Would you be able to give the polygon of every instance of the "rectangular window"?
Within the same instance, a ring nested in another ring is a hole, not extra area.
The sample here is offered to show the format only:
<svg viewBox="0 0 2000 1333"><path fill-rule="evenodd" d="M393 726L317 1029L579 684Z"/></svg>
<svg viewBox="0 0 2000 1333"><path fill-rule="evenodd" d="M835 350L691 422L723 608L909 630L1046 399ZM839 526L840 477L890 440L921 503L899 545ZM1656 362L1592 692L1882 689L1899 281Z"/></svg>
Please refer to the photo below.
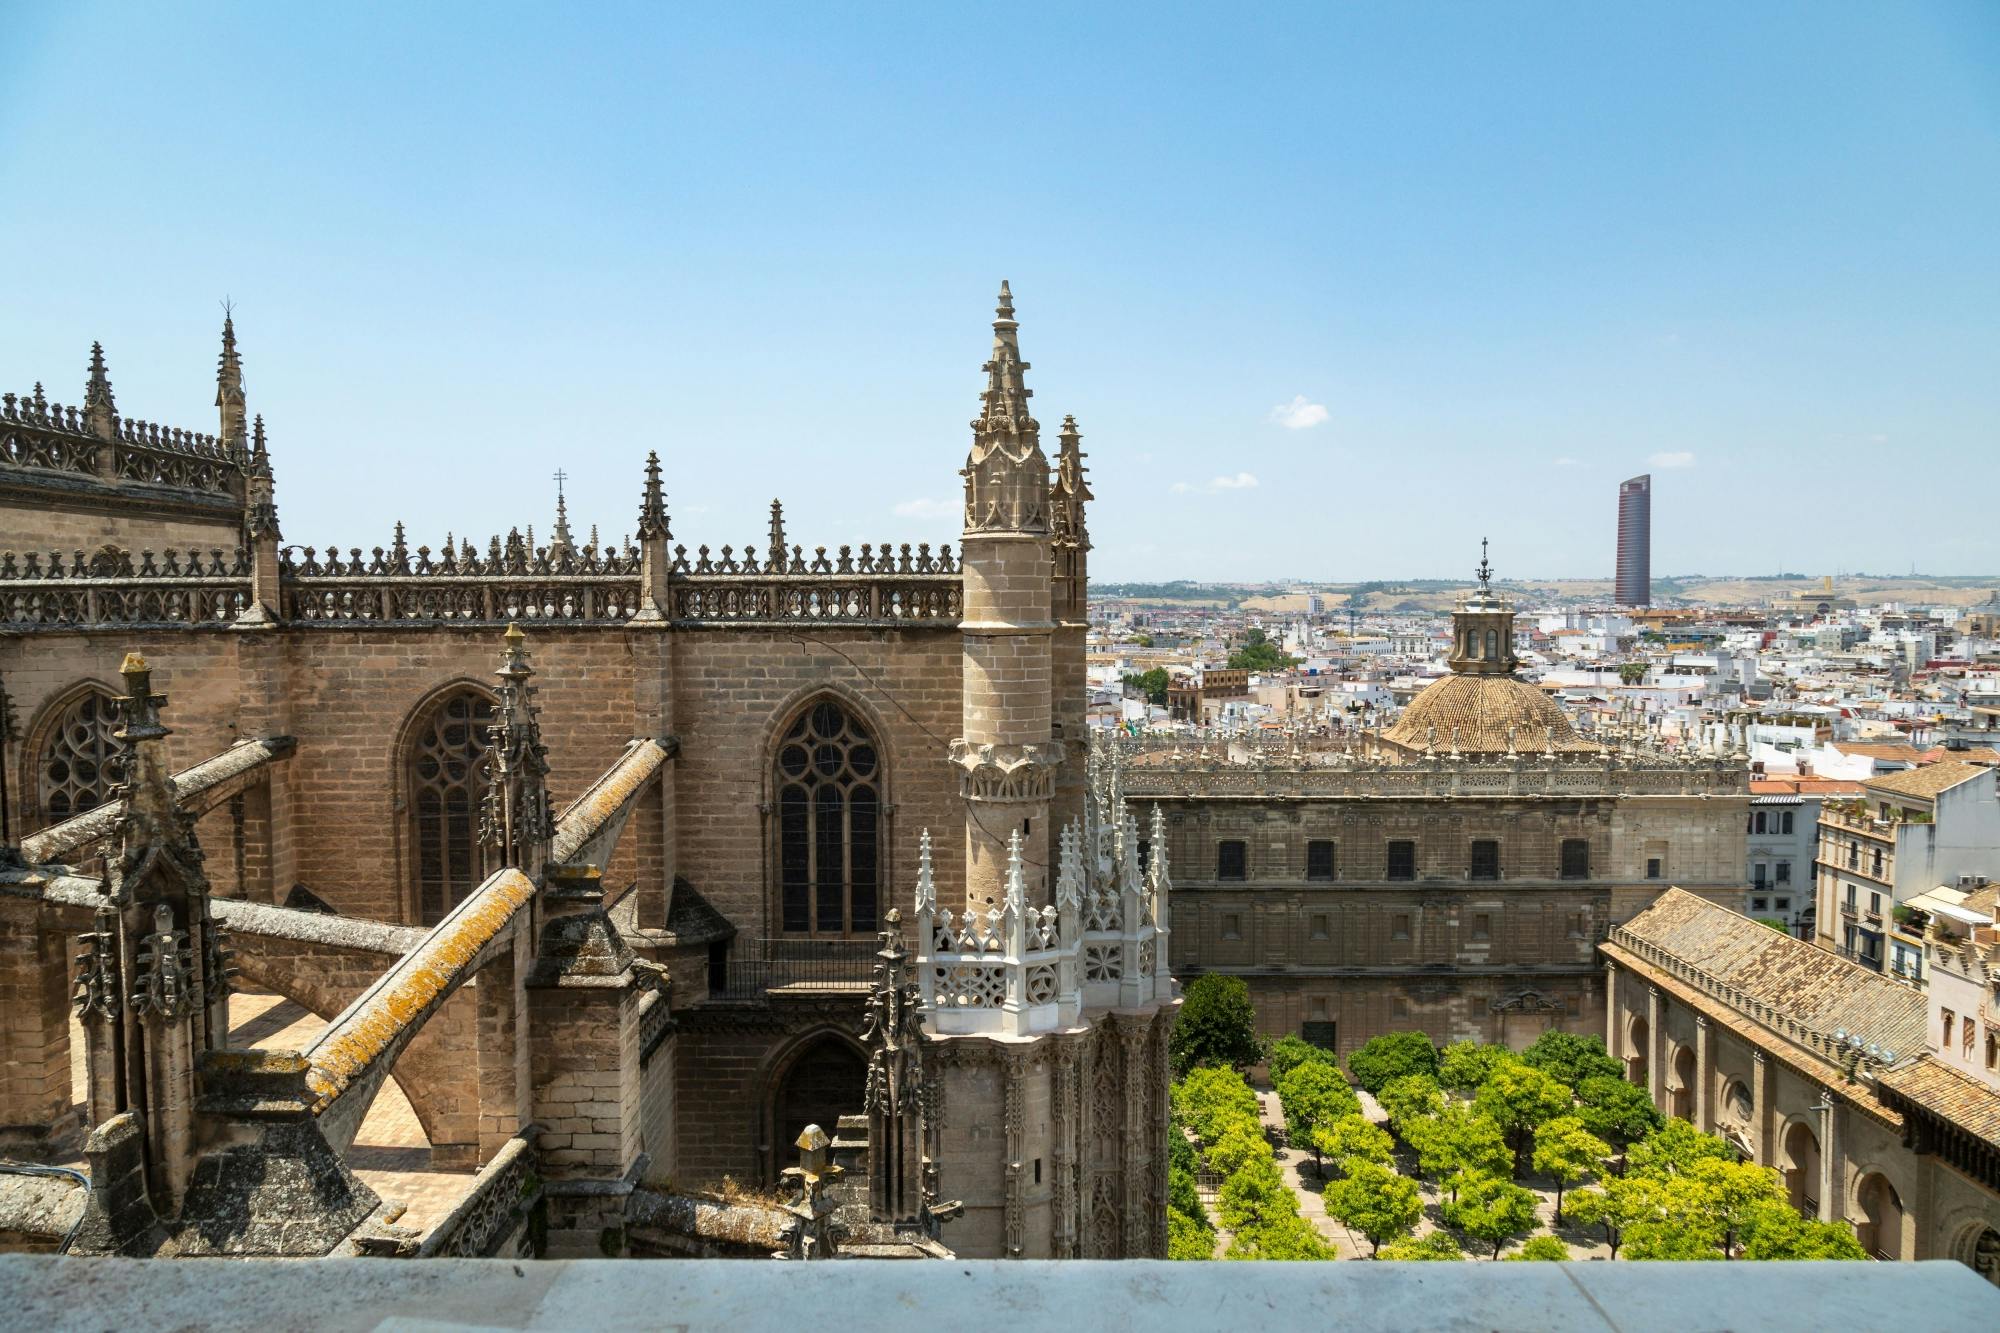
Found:
<svg viewBox="0 0 2000 1333"><path fill-rule="evenodd" d="M1242 939L1241 928L1241 916L1237 914L1226 914L1222 917L1221 926L1221 937L1225 940L1238 940Z"/></svg>
<svg viewBox="0 0 2000 1333"><path fill-rule="evenodd" d="M1585 913L1579 912L1570 913L1568 931L1569 937L1575 939L1585 938L1586 930L1586 918Z"/></svg>
<svg viewBox="0 0 2000 1333"><path fill-rule="evenodd" d="M1337 1026L1333 1021L1307 1021L1302 1026L1302 1040L1319 1049L1331 1052L1337 1050Z"/></svg>
<svg viewBox="0 0 2000 1333"><path fill-rule="evenodd" d="M1775 908L1779 911L1789 911L1791 907L1791 899L1788 897L1779 897L1774 900Z"/></svg>
<svg viewBox="0 0 2000 1333"><path fill-rule="evenodd" d="M1768 909L1768 899L1763 897L1753 897L1751 901L1751 910L1754 912L1761 912Z"/></svg>
<svg viewBox="0 0 2000 1333"><path fill-rule="evenodd" d="M1310 919L1309 938L1314 941L1325 941L1330 939L1329 918L1326 914L1315 914Z"/></svg>
<svg viewBox="0 0 2000 1333"><path fill-rule="evenodd" d="M1228 840L1217 843L1217 879L1227 881L1241 881L1247 878L1247 859L1245 842L1238 840Z"/></svg>
<svg viewBox="0 0 2000 1333"><path fill-rule="evenodd" d="M1415 841L1403 840L1392 840L1387 845L1386 878L1390 880L1411 880L1415 879L1416 851Z"/></svg>
<svg viewBox="0 0 2000 1333"><path fill-rule="evenodd" d="M1500 876L1500 846L1497 840L1474 840L1470 845L1470 853L1468 877L1474 880L1497 880Z"/></svg>
<svg viewBox="0 0 2000 1333"><path fill-rule="evenodd" d="M1846 907L1851 910L1857 908L1857 886L1850 883L1846 887Z"/></svg>
<svg viewBox="0 0 2000 1333"><path fill-rule="evenodd" d="M1560 878L1580 880L1589 878L1589 844L1588 839L1564 839L1561 845L1560 862Z"/></svg>
<svg viewBox="0 0 2000 1333"><path fill-rule="evenodd" d="M1767 832L1767 816L1765 811L1755 811L1753 815L1751 832L1758 834L1763 834Z"/></svg>
<svg viewBox="0 0 2000 1333"><path fill-rule="evenodd" d="M1789 835L1794 833L1794 811L1783 811L1780 816L1780 827L1778 831L1782 834Z"/></svg>
<svg viewBox="0 0 2000 1333"><path fill-rule="evenodd" d="M1394 996L1391 1002L1392 1017L1398 1019L1408 1018L1410 1014L1410 1006L1407 997L1401 996Z"/></svg>
<svg viewBox="0 0 2000 1333"><path fill-rule="evenodd" d="M1788 861L1780 861L1775 863L1775 882L1779 884L1786 884L1791 882L1792 863Z"/></svg>
<svg viewBox="0 0 2000 1333"><path fill-rule="evenodd" d="M1146 839L1140 839L1137 844L1138 865L1142 875L1149 870L1150 858L1150 842Z"/></svg>
<svg viewBox="0 0 2000 1333"><path fill-rule="evenodd" d="M1335 877L1335 843L1327 840L1315 840L1307 842L1306 853L1306 876L1307 880L1332 881Z"/></svg>
<svg viewBox="0 0 2000 1333"><path fill-rule="evenodd" d="M1391 926L1391 940L1409 940L1411 933L1411 916L1407 913L1397 913L1392 917Z"/></svg>
<svg viewBox="0 0 2000 1333"><path fill-rule="evenodd" d="M1663 878L1663 862L1661 858L1654 857L1647 860L1646 879L1655 880Z"/></svg>
<svg viewBox="0 0 2000 1333"><path fill-rule="evenodd" d="M1489 940L1491 933L1491 915L1482 913L1472 916L1471 938L1475 940Z"/></svg>
<svg viewBox="0 0 2000 1333"><path fill-rule="evenodd" d="M1768 864L1759 862L1752 866L1752 878L1753 886L1760 889L1766 884L1769 873Z"/></svg>
<svg viewBox="0 0 2000 1333"><path fill-rule="evenodd" d="M1881 910L1881 899L1880 894L1871 892L1869 902L1869 911L1871 915L1879 915Z"/></svg>

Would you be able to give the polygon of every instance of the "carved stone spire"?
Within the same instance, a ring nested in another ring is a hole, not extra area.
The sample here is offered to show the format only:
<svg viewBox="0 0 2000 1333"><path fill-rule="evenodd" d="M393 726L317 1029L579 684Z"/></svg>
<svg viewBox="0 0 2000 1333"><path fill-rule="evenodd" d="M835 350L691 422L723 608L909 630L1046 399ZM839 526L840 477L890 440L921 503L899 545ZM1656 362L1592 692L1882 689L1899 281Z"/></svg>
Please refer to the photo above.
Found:
<svg viewBox="0 0 2000 1333"><path fill-rule="evenodd" d="M668 519L661 478L661 467L657 451L649 451L646 467L646 478L637 532L641 540L666 539L670 536Z"/></svg>
<svg viewBox="0 0 2000 1333"><path fill-rule="evenodd" d="M1050 495L1050 530L1056 547L1089 549L1085 505L1095 497L1089 488L1078 426L1073 415L1066 415L1059 435L1059 452Z"/></svg>
<svg viewBox="0 0 2000 1333"><path fill-rule="evenodd" d="M218 372L218 388L215 402L220 414L220 438L225 449L239 450L245 445L246 429L246 401L242 376L242 368L233 327L233 314L226 305Z"/></svg>
<svg viewBox="0 0 2000 1333"><path fill-rule="evenodd" d="M566 499L561 488L561 480L565 474L558 470L558 481L559 489L556 521L550 545L550 554L552 559L562 555L572 555L575 549L566 510Z"/></svg>
<svg viewBox="0 0 2000 1333"><path fill-rule="evenodd" d="M786 568L787 554L786 538L781 501L774 498L771 504L768 538L769 568L775 572L781 572Z"/></svg>
<svg viewBox="0 0 2000 1333"><path fill-rule="evenodd" d="M965 533L1010 532L1041 534L1048 531L1048 466L1039 444L1039 426L1028 410L1024 373L1030 365L1021 359L1011 294L1007 283L1003 281L997 305L992 356L984 367L987 378L980 415L973 420L974 442L962 474L965 478Z"/></svg>
<svg viewBox="0 0 2000 1333"><path fill-rule="evenodd" d="M525 636L516 623L505 632L503 663L495 673L499 680L499 701L489 733L488 788L481 813L480 842L492 851L498 866L516 867L533 878L541 875L554 829L547 779L546 746L541 743L533 686L528 684L534 673L525 648Z"/></svg>
<svg viewBox="0 0 2000 1333"><path fill-rule="evenodd" d="M84 403L86 429L103 441L115 440L118 432L118 416L100 342L93 343Z"/></svg>

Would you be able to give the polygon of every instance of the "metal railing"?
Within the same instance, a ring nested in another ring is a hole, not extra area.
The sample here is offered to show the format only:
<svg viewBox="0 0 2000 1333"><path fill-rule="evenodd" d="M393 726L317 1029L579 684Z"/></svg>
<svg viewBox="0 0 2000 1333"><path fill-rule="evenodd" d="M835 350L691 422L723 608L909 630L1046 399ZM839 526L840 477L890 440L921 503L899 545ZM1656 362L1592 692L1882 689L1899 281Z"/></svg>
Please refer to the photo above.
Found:
<svg viewBox="0 0 2000 1333"><path fill-rule="evenodd" d="M875 939L818 939L799 937L768 937L738 941L723 966L720 989L711 985L710 998L757 999L774 992L861 992L871 982L878 943Z"/></svg>

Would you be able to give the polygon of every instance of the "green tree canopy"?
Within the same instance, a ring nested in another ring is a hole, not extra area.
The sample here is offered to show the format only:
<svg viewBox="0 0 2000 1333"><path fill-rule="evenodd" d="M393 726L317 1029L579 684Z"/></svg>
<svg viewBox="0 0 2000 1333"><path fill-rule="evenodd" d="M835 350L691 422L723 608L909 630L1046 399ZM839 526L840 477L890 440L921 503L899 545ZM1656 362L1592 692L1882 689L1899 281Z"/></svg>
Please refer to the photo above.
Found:
<svg viewBox="0 0 2000 1333"><path fill-rule="evenodd" d="M1298 1036L1289 1034L1279 1038L1271 1044L1268 1057L1268 1075L1274 1087L1281 1083L1289 1072L1299 1064L1311 1062L1334 1063L1334 1056L1324 1049L1307 1042Z"/></svg>
<svg viewBox="0 0 2000 1333"><path fill-rule="evenodd" d="M1654 1181L1627 1176L1605 1178L1598 1186L1574 1191L1567 1200L1566 1212L1570 1220L1580 1224L1602 1226L1611 1259L1616 1259L1625 1239L1627 1227L1645 1222L1656 1214L1653 1195Z"/></svg>
<svg viewBox="0 0 2000 1333"><path fill-rule="evenodd" d="M1455 1198L1461 1181L1468 1178L1485 1177L1506 1178L1514 1164L1514 1156L1499 1125L1488 1116L1463 1102L1453 1102L1423 1122L1413 1122L1414 1134L1404 1135L1418 1154L1420 1169L1440 1182Z"/></svg>
<svg viewBox="0 0 2000 1333"><path fill-rule="evenodd" d="M1240 1232L1261 1223L1297 1214L1297 1204L1294 1193L1284 1184L1281 1171L1273 1158L1254 1158L1224 1180L1217 1194L1218 1213L1223 1226L1233 1232Z"/></svg>
<svg viewBox="0 0 2000 1333"><path fill-rule="evenodd" d="M1293 1066L1276 1086L1291 1143L1301 1146L1309 1146L1314 1127L1360 1111L1359 1100L1336 1067L1329 1063L1310 1061Z"/></svg>
<svg viewBox="0 0 2000 1333"><path fill-rule="evenodd" d="M1497 1067L1516 1058L1504 1047L1463 1040L1449 1045L1441 1051L1438 1059L1437 1078L1441 1086L1458 1093L1470 1095L1489 1079Z"/></svg>
<svg viewBox="0 0 2000 1333"><path fill-rule="evenodd" d="M1860 1260L1869 1257L1846 1225L1806 1219L1786 1204L1757 1211L1744 1236L1742 1257L1751 1260Z"/></svg>
<svg viewBox="0 0 2000 1333"><path fill-rule="evenodd" d="M1244 979L1211 973L1193 979L1184 989L1182 1006L1170 1036L1170 1055L1175 1072L1182 1074L1201 1066L1232 1067L1256 1063L1264 1054L1255 1030L1255 1012Z"/></svg>
<svg viewBox="0 0 2000 1333"><path fill-rule="evenodd" d="M1662 1123L1663 1118L1644 1089L1616 1076L1592 1075L1575 1084L1579 1106L1576 1113L1587 1129L1617 1147L1645 1137Z"/></svg>
<svg viewBox="0 0 2000 1333"><path fill-rule="evenodd" d="M1507 1256L1507 1261L1565 1261L1571 1258L1567 1245L1558 1237L1551 1235L1540 1235L1529 1238L1517 1253Z"/></svg>
<svg viewBox="0 0 2000 1333"><path fill-rule="evenodd" d="M1151 704L1164 705L1167 701L1167 696L1170 680L1168 672L1163 667L1156 667L1140 673L1127 673L1122 677L1123 685L1144 695Z"/></svg>
<svg viewBox="0 0 2000 1333"><path fill-rule="evenodd" d="M1492 1245L1494 1259L1507 1240L1533 1230L1537 1223L1535 1194L1507 1179L1492 1177L1469 1178L1463 1185L1454 1201L1445 1206L1445 1219L1470 1237Z"/></svg>
<svg viewBox="0 0 2000 1333"><path fill-rule="evenodd" d="M1173 1260L1206 1260L1212 1258L1215 1242L1214 1232L1207 1227L1200 1225L1179 1209L1170 1209L1168 1215L1168 1259Z"/></svg>
<svg viewBox="0 0 2000 1333"><path fill-rule="evenodd" d="M1372 1094L1379 1094L1391 1080L1413 1074L1420 1074L1436 1079L1439 1053L1426 1034L1412 1030L1383 1034L1372 1038L1348 1057L1349 1070L1356 1082Z"/></svg>
<svg viewBox="0 0 2000 1333"><path fill-rule="evenodd" d="M1349 1114L1313 1128L1311 1144L1317 1159L1331 1162L1343 1174L1352 1174L1355 1162L1387 1166L1393 1162L1393 1141L1390 1134L1358 1114Z"/></svg>
<svg viewBox="0 0 2000 1333"><path fill-rule="evenodd" d="M1210 1167L1226 1176L1235 1174L1254 1159L1270 1159L1274 1154L1258 1122L1245 1119L1234 1119L1227 1124L1217 1140L1206 1147L1205 1155Z"/></svg>
<svg viewBox="0 0 2000 1333"><path fill-rule="evenodd" d="M1580 1119L1573 1115L1564 1115L1544 1122L1535 1131L1532 1164L1535 1169L1556 1181L1555 1220L1559 1223L1563 1221L1562 1205L1564 1192L1570 1185L1599 1173L1612 1153L1610 1145L1586 1129Z"/></svg>
<svg viewBox="0 0 2000 1333"><path fill-rule="evenodd" d="M1256 1224L1235 1233L1225 1258L1235 1260L1328 1260L1338 1256L1307 1219L1294 1215Z"/></svg>
<svg viewBox="0 0 2000 1333"><path fill-rule="evenodd" d="M1412 1139L1408 1125L1436 1114L1444 1105L1445 1099L1435 1079L1427 1074L1411 1074L1392 1079L1376 1093L1378 1102L1389 1115L1392 1126L1407 1140Z"/></svg>
<svg viewBox="0 0 2000 1333"><path fill-rule="evenodd" d="M1586 1078L1607 1077L1623 1080L1624 1072L1621 1063L1610 1056L1601 1037L1552 1029L1545 1032L1519 1055L1522 1061L1549 1074L1558 1081L1578 1090Z"/></svg>
<svg viewBox="0 0 2000 1333"><path fill-rule="evenodd" d="M1261 673L1274 672L1296 664L1296 660L1283 652L1278 645L1270 641L1262 628L1252 628L1247 632L1241 645L1228 656L1227 663L1229 668Z"/></svg>
<svg viewBox="0 0 2000 1333"><path fill-rule="evenodd" d="M1371 1241L1371 1258L1378 1254L1384 1241L1409 1234L1422 1216L1423 1205L1418 1185L1385 1166L1357 1160L1345 1178L1328 1186L1324 1196L1328 1212Z"/></svg>
<svg viewBox="0 0 2000 1333"><path fill-rule="evenodd" d="M1230 1122L1241 1119L1258 1122L1260 1115L1259 1099L1243 1078L1230 1068L1205 1067L1193 1070L1173 1088L1173 1097L1177 1114L1206 1144L1216 1141Z"/></svg>
<svg viewBox="0 0 2000 1333"><path fill-rule="evenodd" d="M1169 1169L1169 1209L1182 1213L1206 1230L1210 1225L1200 1199L1194 1175L1191 1171L1176 1166Z"/></svg>
<svg viewBox="0 0 2000 1333"><path fill-rule="evenodd" d="M1514 1060L1508 1060L1496 1066L1487 1080L1479 1086L1473 1100L1474 1106L1500 1126L1515 1150L1517 1160L1523 1158L1536 1128L1543 1123L1568 1112L1574 1104L1573 1090L1539 1069Z"/></svg>
<svg viewBox="0 0 2000 1333"><path fill-rule="evenodd" d="M1734 1160L1734 1151L1721 1138L1695 1128L1689 1121L1668 1117L1663 1124L1641 1141L1630 1146L1627 1155L1628 1174L1661 1178L1689 1175L1703 1161L1729 1162Z"/></svg>
<svg viewBox="0 0 2000 1333"><path fill-rule="evenodd" d="M1394 1261L1459 1261L1464 1259L1464 1251L1454 1236L1444 1231L1435 1231L1421 1237L1407 1237L1390 1242L1375 1254L1378 1259Z"/></svg>

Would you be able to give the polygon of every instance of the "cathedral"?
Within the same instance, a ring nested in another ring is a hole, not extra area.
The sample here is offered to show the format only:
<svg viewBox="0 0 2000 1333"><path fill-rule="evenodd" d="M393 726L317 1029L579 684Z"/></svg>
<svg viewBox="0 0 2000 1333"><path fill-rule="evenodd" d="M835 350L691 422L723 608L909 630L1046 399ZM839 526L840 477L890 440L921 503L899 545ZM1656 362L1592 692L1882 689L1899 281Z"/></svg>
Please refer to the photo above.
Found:
<svg viewBox="0 0 2000 1333"><path fill-rule="evenodd" d="M562 509L544 545L518 530L420 545L403 530L369 548L287 544L279 522L282 449L250 411L233 318L223 323L212 436L123 416L102 347L93 347L81 407L32 393L0 395L0 732L0 1154L69 1165L91 1184L67 1242L74 1251L172 1255L828 1253L830 1216L861 1249L1026 1258L1164 1255L1170 882L1084 730L1088 487L1078 423L1065 417L1051 464L1030 409L1011 294L1003 282L964 481L960 542L822 547L793 542L778 501L758 543L689 546L673 530L662 458L635 459L636 543L579 541ZM408 1100L430 1172L460 1181L434 1225L416 1227L352 1169L357 1131L388 1086ZM252 1047L232 1006L248 995L279 997L318 1021L299 1051ZM0 1240L34 1248L34 1226L0 1205ZM716 1197L749 1199L740 1216L717 1218Z"/></svg>

